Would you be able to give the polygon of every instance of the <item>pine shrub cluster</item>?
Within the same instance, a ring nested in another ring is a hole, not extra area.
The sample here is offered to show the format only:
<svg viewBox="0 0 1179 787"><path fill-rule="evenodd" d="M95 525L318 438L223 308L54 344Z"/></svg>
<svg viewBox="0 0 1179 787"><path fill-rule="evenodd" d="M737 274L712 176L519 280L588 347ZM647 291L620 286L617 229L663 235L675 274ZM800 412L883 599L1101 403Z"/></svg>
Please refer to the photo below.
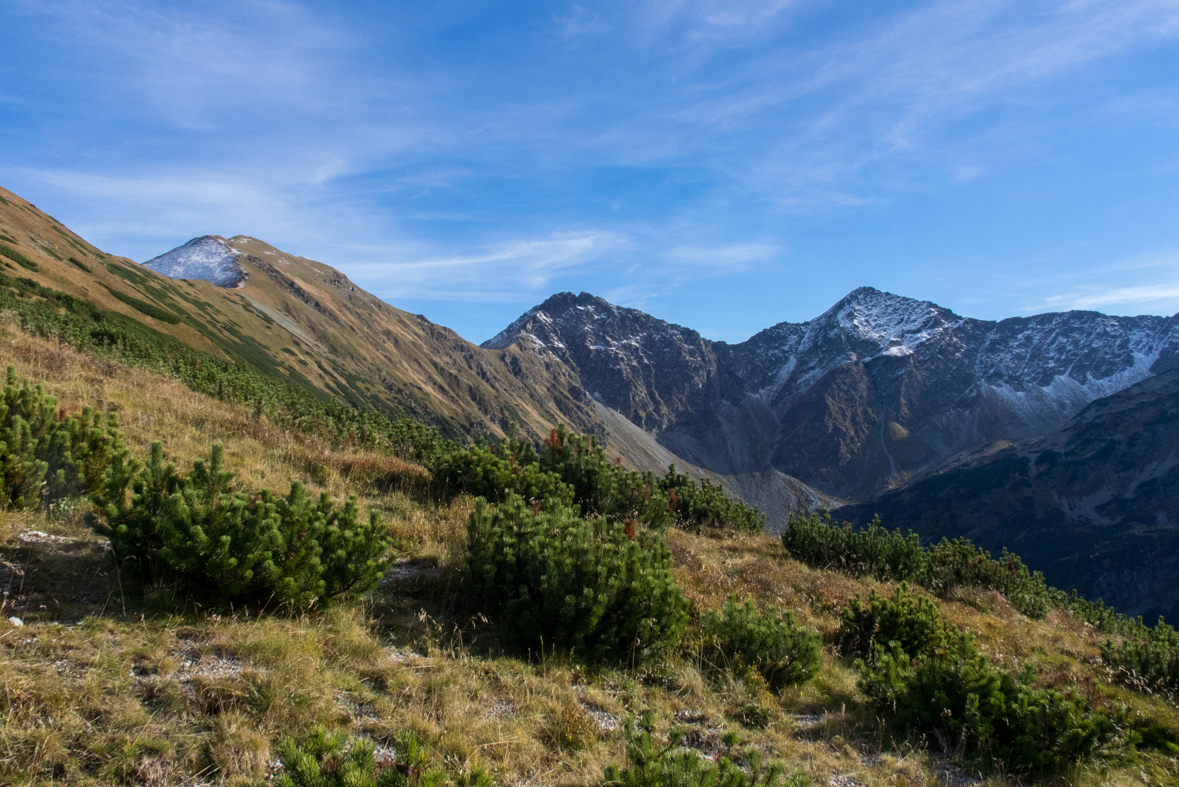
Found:
<svg viewBox="0 0 1179 787"><path fill-rule="evenodd" d="M365 738L351 737L342 732L328 733L324 727L318 727L302 739L288 738L278 746L277 755L284 769L273 781L260 782L258 787L351 787L441 787L452 784L456 787L492 787L494 783L484 770L476 769L464 774L449 774L442 769L430 767L425 750L410 731L398 736L396 761L392 763L378 763L374 744Z"/></svg>
<svg viewBox="0 0 1179 787"><path fill-rule="evenodd" d="M39 270L39 265L20 252L3 243L0 243L0 256L5 257L15 262L22 267L35 272Z"/></svg>
<svg viewBox="0 0 1179 787"><path fill-rule="evenodd" d="M512 436L495 446L481 443L440 456L431 470L443 485L494 501L504 500L509 493L536 500L558 499L567 505L576 505L584 516L599 516L615 521L629 521L642 528L661 530L673 525L697 530L704 526L759 533L765 526L765 517L757 509L726 496L722 488L704 481L701 485L672 468L661 478L650 472L628 471L608 458L602 445L592 436L572 435L562 426L555 428L539 448Z"/></svg>
<svg viewBox="0 0 1179 787"><path fill-rule="evenodd" d="M627 759L625 767L609 766L605 774L603 787L809 787L810 781L800 771L788 775L782 764L775 762L764 764L758 751L752 748L747 751L733 751L735 740L731 735L725 738L730 750L716 761L707 760L696 752L680 745L684 739L683 730L672 730L665 745L660 745L655 736L654 714L646 709L637 720L632 716L624 726ZM743 760L746 767L738 765Z"/></svg>
<svg viewBox="0 0 1179 787"><path fill-rule="evenodd" d="M71 415L57 407L57 400L46 395L42 386L31 386L27 380L18 380L14 368L9 366L0 403L0 508L34 509L69 496L94 494L101 491L105 472L113 460L125 456L126 452L115 414L105 416L89 407Z"/></svg>
<svg viewBox="0 0 1179 787"><path fill-rule="evenodd" d="M1140 688L1168 693L1173 697L1179 694L1179 633L1161 618L1153 629L1141 626L1127 631L1118 645L1108 640L1102 647L1102 658L1111 668L1121 682Z"/></svg>
<svg viewBox="0 0 1179 787"><path fill-rule="evenodd" d="M1030 571L1018 557L1004 550L999 560L964 538L942 541L927 548L921 546L917 534L889 531L876 520L858 531L846 523L842 526L831 524L830 516L792 516L782 537L783 545L792 556L812 566L846 571L854 575L871 575L883 580L915 582L934 592L944 593L961 586L993 589L1003 593L1017 610L1030 617L1043 618L1064 596L1046 584L1041 573Z"/></svg>
<svg viewBox="0 0 1179 787"><path fill-rule="evenodd" d="M681 528L697 532L704 527L724 528L750 534L762 533L766 525L766 516L756 507L752 507L740 500L726 495L722 485L713 485L706 477L698 484L689 477L676 471L675 465L670 465L667 475L659 479L659 487L676 500L674 508L677 524Z"/></svg>
<svg viewBox="0 0 1179 787"><path fill-rule="evenodd" d="M892 599L883 598L872 589L867 605L863 603L861 595L857 594L843 611L838 636L838 648L844 656L855 656L870 663L875 656L877 645L888 647L894 642L908 654L933 653L950 648L948 627L942 624L936 604L928 598L911 593L906 583L901 583Z"/></svg>
<svg viewBox="0 0 1179 787"><path fill-rule="evenodd" d="M1034 687L1034 674L1029 670L1016 674L990 666L970 636L942 622L933 603L912 595L902 586L892 600L873 594L866 605L859 596L843 612L839 641L845 655L856 655L862 686L870 704L901 734L922 733L949 754L968 757L984 765L1001 763L1009 771L1038 774L1059 771L1084 759L1107 752L1114 746L1120 727L1105 709L1092 709L1082 694Z"/></svg>
<svg viewBox="0 0 1179 787"><path fill-rule="evenodd" d="M688 622L688 604L671 575L671 556L661 534L599 517L584 518L578 510L556 501L527 503L521 496L510 494L497 506L478 499L468 525L469 554L466 566L466 585L472 603L495 614L502 623L507 644L522 652L558 648L591 662L640 663L672 648Z"/></svg>
<svg viewBox="0 0 1179 787"><path fill-rule="evenodd" d="M144 582L178 588L188 595L221 604L238 603L308 608L366 592L380 579L389 560L390 542L374 511L367 523L360 520L355 497L338 507L324 494L314 501L300 482L293 482L287 497L278 497L267 491L250 496L234 488L233 474L224 470L222 446L214 445L210 462L196 461L187 477L178 474L173 466L164 462L162 448L157 442L144 466L120 456L106 472L104 492L93 496L99 512L88 517L94 530L109 539L115 559L125 566L137 568Z"/></svg>
<svg viewBox="0 0 1179 787"><path fill-rule="evenodd" d="M509 439L496 447L480 441L465 450L456 450L445 455L434 466L435 478L447 491L451 489L466 492L494 503L503 502L510 494L529 500L557 500L567 506L573 504L573 490L554 473L542 469L537 460L535 451L530 444Z"/></svg>
<svg viewBox="0 0 1179 787"><path fill-rule="evenodd" d="M812 676L820 661L820 640L818 635L803 629L789 612L761 613L752 602L741 603L732 595L726 600L721 614L707 612L702 621L708 647L713 651L716 661L739 669L753 669L763 677L772 691L779 692L789 686L803 683Z"/></svg>

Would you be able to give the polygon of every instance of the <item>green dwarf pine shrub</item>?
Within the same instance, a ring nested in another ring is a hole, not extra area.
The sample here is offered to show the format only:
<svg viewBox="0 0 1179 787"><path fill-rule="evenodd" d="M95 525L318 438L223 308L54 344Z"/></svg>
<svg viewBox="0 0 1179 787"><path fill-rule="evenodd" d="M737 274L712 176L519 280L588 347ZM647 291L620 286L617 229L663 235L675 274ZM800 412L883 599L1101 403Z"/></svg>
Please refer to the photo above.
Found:
<svg viewBox="0 0 1179 787"><path fill-rule="evenodd" d="M863 689L878 712L886 712L894 729L928 734L947 754L968 756L983 765L1002 765L1008 772L1040 774L1059 771L1094 755L1105 753L1115 742L1119 726L1105 709L1092 710L1082 695L1030 686L1032 674L1016 675L990 666L965 633L948 650L911 658L896 642L887 650L878 644L873 662L864 672Z"/></svg>
<svg viewBox="0 0 1179 787"><path fill-rule="evenodd" d="M911 594L906 583L901 583L893 599L883 598L872 589L867 605L863 604L861 595L857 594L842 613L837 645L844 656L854 655L869 663L877 653L876 646L881 645L887 650L895 643L907 654L933 653L948 648L949 629L940 621L937 607L930 599Z"/></svg>
<svg viewBox="0 0 1179 787"><path fill-rule="evenodd" d="M1111 668L1119 681L1135 687L1165 692L1173 696L1179 693L1179 633L1160 617L1154 629L1141 627L1125 635L1119 645L1107 640L1101 648L1102 658Z"/></svg>
<svg viewBox="0 0 1179 787"><path fill-rule="evenodd" d="M434 476L443 486L494 502L501 502L511 495L516 495L526 500L558 500L567 506L573 503L573 491L555 474L541 469L530 445L510 440L495 446L478 443L463 451L457 451L444 456L434 468Z"/></svg>
<svg viewBox="0 0 1179 787"><path fill-rule="evenodd" d="M39 270L39 265L20 252L0 242L0 255L9 259L15 262L19 265L29 270L34 272Z"/></svg>
<svg viewBox="0 0 1179 787"><path fill-rule="evenodd" d="M810 516L792 516L782 536L783 545L792 556L813 566L846 571L854 575L871 575L883 580L915 582L934 592L944 593L961 586L995 589L1003 593L1014 607L1029 617L1043 618L1053 606L1068 606L1068 596L1046 584L1040 572L1031 572L1018 557L1004 550L998 560L966 539L944 540L927 548L921 547L917 534L886 530L877 519L857 531L847 523L842 526L832 525L830 517Z"/></svg>
<svg viewBox="0 0 1179 787"><path fill-rule="evenodd" d="M493 612L502 621L507 643L521 652L560 647L585 661L632 663L646 660L672 647L686 626L688 603L671 575L671 555L661 534L600 518L583 519L577 510L556 502L528 504L514 493L496 507L479 499L468 523L469 554L466 566L466 586L472 602Z"/></svg>
<svg viewBox="0 0 1179 787"><path fill-rule="evenodd" d="M19 381L12 366L7 369L5 389L0 397L0 508L28 509L76 494L91 495L101 491L105 472L115 458L127 454L114 415L104 417L89 407L74 415L58 409L56 399L46 395L42 386L32 387L27 381Z"/></svg>
<svg viewBox="0 0 1179 787"><path fill-rule="evenodd" d="M576 505L584 516L597 516L620 522L630 521L643 528L661 530L673 525L696 530L703 526L727 528L747 532L761 532L766 519L758 510L725 495L722 487L711 485L707 480L700 484L675 471L674 465L662 479L649 472L632 472L609 460L602 445L592 436L577 436L560 426L554 429L539 449L513 435L493 447L479 442L467 449L442 455L432 469L444 488L462 490L496 503L505 500L508 494L516 494L527 500L560 499L565 505Z"/></svg>
<svg viewBox="0 0 1179 787"><path fill-rule="evenodd" d="M344 732L328 733L324 727L318 727L303 739L286 738L277 748L277 753L284 770L270 782L276 787L438 787L451 783L456 787L492 787L493 782L483 770L473 769L468 774L448 774L443 770L429 767L427 756L414 735L410 731L398 737L396 762L378 764L374 744L367 739L347 736ZM269 784L264 781L258 787Z"/></svg>
<svg viewBox="0 0 1179 787"><path fill-rule="evenodd" d="M152 443L148 462L144 466L124 453L114 458L105 475L105 489L92 497L97 511L87 515L87 522L93 530L109 540L113 556L120 565L136 568L141 579L152 585L163 581L166 562L161 559L160 553L164 546L165 520L170 514L172 497L183 483L173 465L164 463L162 444Z"/></svg>
<svg viewBox="0 0 1179 787"><path fill-rule="evenodd" d="M844 612L839 641L845 653L858 653L862 687L870 705L898 732L928 734L934 743L951 755L965 756L985 766L1001 764L1008 772L1039 774L1058 771L1084 759L1108 751L1117 739L1118 725L1105 709L1092 710L1082 695L1033 687L1034 674L1030 670L1018 675L991 667L968 633L956 631L940 620L932 602L909 595L903 585L891 601L873 593L865 606L858 596Z"/></svg>
<svg viewBox="0 0 1179 787"><path fill-rule="evenodd" d="M552 430L548 439L544 441L537 460L541 468L556 475L573 490L573 498L584 516L600 516L615 521L630 521L645 529L664 530L673 523L672 507L667 494L661 490L654 473L629 471L607 458L603 446L592 436L572 435L562 426Z"/></svg>
<svg viewBox="0 0 1179 787"><path fill-rule="evenodd" d="M301 483L295 481L285 499L266 491L251 497L235 489L232 473L223 469L223 448L215 444L209 463L197 461L188 477L180 477L172 466L164 464L161 445L154 444L147 464L141 467L134 462L116 461L106 474L106 491L96 498L98 513L90 518L91 527L110 540L115 558L124 565L137 565L144 582L174 584L190 595L221 603L285 604L301 609L366 592L380 579L388 562L390 542L374 511L366 524L360 521L355 497L339 508L323 493L317 502L310 499Z"/></svg>
<svg viewBox="0 0 1179 787"><path fill-rule="evenodd" d="M609 766L604 776L603 787L809 787L810 782L801 771L788 775L780 763L763 764L759 752L751 747L748 751L732 752L734 738L725 736L730 752L713 763L694 751L681 746L684 736L682 730L672 730L665 745L660 745L655 738L654 716L650 710L644 710L639 720L630 717L623 728L626 738L626 767ZM747 762L745 769L735 763L738 758Z"/></svg>
<svg viewBox="0 0 1179 787"><path fill-rule="evenodd" d="M820 641L819 636L800 627L790 612L772 614L759 612L752 602L741 603L731 596L726 600L721 615L710 612L704 616L703 625L708 644L717 656L717 661L733 667L754 669L763 677L771 690L779 692L786 687L806 682L818 667L820 660Z"/></svg>
<svg viewBox="0 0 1179 787"><path fill-rule="evenodd" d="M668 473L658 481L659 487L666 492L672 501L677 526L689 530L698 531L703 527L730 528L737 531L753 534L760 533L766 526L766 516L756 507L751 507L741 500L727 496L722 485L713 485L706 477L698 484L686 475L678 473L674 465L669 466Z"/></svg>

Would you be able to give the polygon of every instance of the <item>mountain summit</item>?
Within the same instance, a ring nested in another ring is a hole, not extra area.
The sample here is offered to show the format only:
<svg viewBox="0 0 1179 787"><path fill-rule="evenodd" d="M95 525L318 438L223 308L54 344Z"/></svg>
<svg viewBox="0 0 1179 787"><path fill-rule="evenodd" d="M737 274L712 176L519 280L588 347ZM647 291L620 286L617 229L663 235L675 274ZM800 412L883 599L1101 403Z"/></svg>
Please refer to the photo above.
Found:
<svg viewBox="0 0 1179 787"><path fill-rule="evenodd" d="M143 263L144 267L173 279L202 280L219 287L227 288L239 286L246 279L246 274L239 261L245 254L233 246L231 242L219 236L208 235L192 239L183 245Z"/></svg>

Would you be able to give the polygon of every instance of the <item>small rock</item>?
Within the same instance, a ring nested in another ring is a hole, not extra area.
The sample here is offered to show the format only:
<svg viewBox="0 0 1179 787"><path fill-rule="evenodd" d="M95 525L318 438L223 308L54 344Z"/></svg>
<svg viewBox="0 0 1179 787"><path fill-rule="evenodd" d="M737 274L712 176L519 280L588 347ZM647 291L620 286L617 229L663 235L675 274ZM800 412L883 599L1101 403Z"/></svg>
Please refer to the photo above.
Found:
<svg viewBox="0 0 1179 787"><path fill-rule="evenodd" d="M13 616L8 618L8 623L13 627L23 627L24 625L23 621L18 617Z"/></svg>

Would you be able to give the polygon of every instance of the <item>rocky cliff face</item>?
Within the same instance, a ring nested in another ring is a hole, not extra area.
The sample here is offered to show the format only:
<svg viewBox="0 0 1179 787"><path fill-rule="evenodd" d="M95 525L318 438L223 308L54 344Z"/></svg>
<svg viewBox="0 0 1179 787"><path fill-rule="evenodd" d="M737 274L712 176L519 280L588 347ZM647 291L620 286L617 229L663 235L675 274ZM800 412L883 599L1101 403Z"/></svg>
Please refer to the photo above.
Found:
<svg viewBox="0 0 1179 787"><path fill-rule="evenodd" d="M637 310L615 306L589 294L562 293L555 295L521 317L504 331L481 346L486 349L506 349L514 344L533 353L554 358L577 372L586 391L646 430L661 431L708 404L702 392L708 381L716 375L717 366L711 343L692 330L667 323Z"/></svg>
<svg viewBox="0 0 1179 787"><path fill-rule="evenodd" d="M964 318L934 304L861 287L812 322L776 325L739 344L713 343L693 331L587 295L558 294L529 312L483 346L497 348L512 346L556 360L575 371L586 391L642 428L656 433L661 444L696 464L719 473L754 472L773 468L839 498L862 499L940 468L954 456L998 440L1019 440L1043 435L1059 427L1089 403L1179 364L1179 317L1113 317L1093 312L1071 312L991 322Z"/></svg>

